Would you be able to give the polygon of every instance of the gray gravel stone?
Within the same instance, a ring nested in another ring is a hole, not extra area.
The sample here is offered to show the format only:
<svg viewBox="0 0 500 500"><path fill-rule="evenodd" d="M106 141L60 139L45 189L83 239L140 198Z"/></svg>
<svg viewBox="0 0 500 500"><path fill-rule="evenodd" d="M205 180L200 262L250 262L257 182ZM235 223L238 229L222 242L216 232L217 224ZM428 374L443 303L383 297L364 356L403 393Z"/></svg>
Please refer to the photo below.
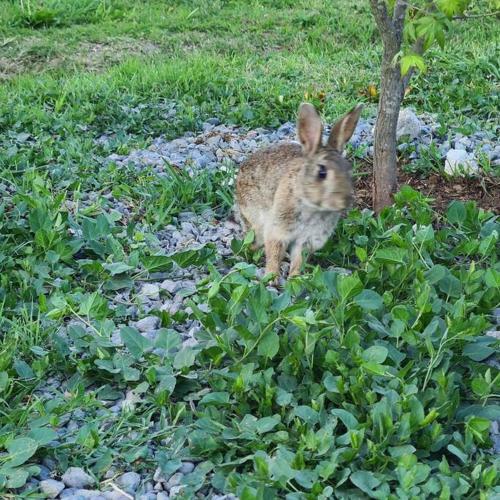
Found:
<svg viewBox="0 0 500 500"><path fill-rule="evenodd" d="M477 172L478 168L478 165L474 158L473 154L469 153L464 149L450 149L446 155L445 168L445 172L449 175L459 175L462 173L471 174Z"/></svg>
<svg viewBox="0 0 500 500"><path fill-rule="evenodd" d="M159 285L154 283L147 283L142 286L139 296L142 300L147 299L158 299L160 290Z"/></svg>
<svg viewBox="0 0 500 500"><path fill-rule="evenodd" d="M185 486L183 485L175 485L177 486L173 486L169 491L169 494L170 498L176 498L180 493L181 495L182 490L184 490Z"/></svg>
<svg viewBox="0 0 500 500"><path fill-rule="evenodd" d="M168 494L164 492L159 492L156 497L156 500L170 500L170 498Z"/></svg>
<svg viewBox="0 0 500 500"><path fill-rule="evenodd" d="M75 492L75 496L80 497L82 497L86 499L99 500L105 500L104 494L101 492L97 490L81 489L77 489Z"/></svg>
<svg viewBox="0 0 500 500"><path fill-rule="evenodd" d="M43 465L39 465L40 471L38 475L38 476L40 479L41 480L46 480L50 478L51 473L50 469Z"/></svg>
<svg viewBox="0 0 500 500"><path fill-rule="evenodd" d="M137 489L141 481L141 477L138 473L134 472L127 472L116 479L116 484L126 491L129 492L135 492Z"/></svg>
<svg viewBox="0 0 500 500"><path fill-rule="evenodd" d="M407 136L411 139L415 139L420 135L422 127L422 123L413 110L406 108L401 109L398 119L396 135L398 139L404 136Z"/></svg>
<svg viewBox="0 0 500 500"><path fill-rule="evenodd" d="M94 484L95 480L80 467L69 467L62 477L62 480L66 486L79 489L83 488L90 485Z"/></svg>
<svg viewBox="0 0 500 500"><path fill-rule="evenodd" d="M192 462L183 462L181 467L178 472L185 475L190 473L194 470L195 466Z"/></svg>
<svg viewBox="0 0 500 500"><path fill-rule="evenodd" d="M60 498L64 498L69 499L78 498L82 500L84 500L83 497L77 496L76 493L77 489L75 488L67 488L61 492L60 497Z"/></svg>
<svg viewBox="0 0 500 500"><path fill-rule="evenodd" d="M500 421L496 420L491 423L490 434L493 445L493 453L498 454L500 454Z"/></svg>
<svg viewBox="0 0 500 500"><path fill-rule="evenodd" d="M177 281L172 280L170 279L166 279L160 284L161 289L165 290L171 294L172 294L179 290L182 285Z"/></svg>
<svg viewBox="0 0 500 500"><path fill-rule="evenodd" d="M136 328L141 332L149 332L156 329L158 326L160 322L159 318L155 316L148 316L136 322Z"/></svg>
<svg viewBox="0 0 500 500"><path fill-rule="evenodd" d="M103 492L103 496L104 496L106 500L130 500L129 496L127 496L118 491L114 490L113 491L109 491Z"/></svg>
<svg viewBox="0 0 500 500"><path fill-rule="evenodd" d="M179 472L177 472L170 477L166 483L165 488L169 491L174 487L179 485L183 478L183 474Z"/></svg>
<svg viewBox="0 0 500 500"><path fill-rule="evenodd" d="M45 479L40 482L40 488L43 493L49 498L55 498L65 489L65 485L63 482L52 479Z"/></svg>

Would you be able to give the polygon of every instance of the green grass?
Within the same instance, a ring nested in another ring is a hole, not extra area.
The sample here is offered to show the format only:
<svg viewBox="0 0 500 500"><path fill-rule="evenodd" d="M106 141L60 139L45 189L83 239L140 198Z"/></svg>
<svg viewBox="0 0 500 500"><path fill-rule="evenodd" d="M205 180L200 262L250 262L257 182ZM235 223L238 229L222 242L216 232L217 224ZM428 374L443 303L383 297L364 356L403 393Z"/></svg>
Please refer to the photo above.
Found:
<svg viewBox="0 0 500 500"><path fill-rule="evenodd" d="M422 197L408 189L399 195L396 206L376 218L370 213L353 211L303 277L292 280L278 296L257 281L249 241L234 241L234 255L224 261L233 270L224 278L215 268L217 257L212 247L167 257L160 254L154 233L185 210L201 213L209 206L220 219L228 215L233 196L226 180L233 172L190 176L172 171L167 178L101 163L102 157L144 146L161 133L172 139L211 117L252 127L275 126L292 118L306 94L330 121L357 101L367 101L367 114L375 112L376 104L364 97L368 84L378 85L380 46L366 2L285 1L218 1L46 0L0 1L0 207L0 450L0 490L15 499L44 456L54 460L59 473L70 465L83 465L100 480L112 464L120 470L135 469L150 473L159 465L166 473L177 470L181 459L196 460L200 465L186 480L185 498L211 487L247 498L327 498L332 487L339 499L363 494L377 498L492 498L498 490L497 460L489 454L488 419L498 414L499 373L481 362L498 349L484 334L492 307L499 304L498 223L494 215L460 202L438 215ZM405 104L438 115L444 130L494 129L498 102L498 24L484 19L455 23L445 50L431 50L427 73L415 78ZM154 346L134 330L121 329L131 318L127 307L134 303L144 315L136 296L139 285L157 272L166 273L175 265L202 267L211 273L191 298L191 310L169 315L158 310L163 330ZM196 318L203 324L198 347L180 350L174 325ZM59 439L53 430L79 408L88 414L70 436ZM132 390L135 402L115 415L108 410L120 391ZM50 376L69 382L48 397L38 391ZM130 300L111 310L107 301L118 290L130 290ZM126 221L104 195L110 193L131 209ZM126 349L111 346L109 337L120 329ZM424 161L418 171L438 168L432 150ZM327 269L329 265L344 266L354 273L346 278ZM89 190L98 193L94 203L83 209L80 202ZM103 132L114 136L108 146L93 143ZM75 326L62 335L70 319L88 325L87 331ZM177 114L165 118L174 101Z"/></svg>

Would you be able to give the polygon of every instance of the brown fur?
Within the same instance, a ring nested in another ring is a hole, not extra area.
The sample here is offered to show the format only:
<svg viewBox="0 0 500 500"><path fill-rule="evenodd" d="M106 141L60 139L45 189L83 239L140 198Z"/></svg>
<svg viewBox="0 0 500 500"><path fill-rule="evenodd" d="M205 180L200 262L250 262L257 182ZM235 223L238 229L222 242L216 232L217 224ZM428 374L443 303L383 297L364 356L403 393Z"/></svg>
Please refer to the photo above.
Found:
<svg viewBox="0 0 500 500"><path fill-rule="evenodd" d="M326 145L321 145L322 124L319 116L311 104L302 104L299 110L297 133L301 144L283 143L258 151L241 165L236 184L236 201L246 228L255 230L257 246L265 245L266 259L266 271L279 276L279 267L287 248L291 247L291 262L290 275L298 274L302 267L302 250L314 251L322 247L336 226L341 210L349 207L352 201L353 191L350 162L342 156L342 150L354 131L361 112L360 106L353 109L335 124ZM321 179L322 174L327 178Z"/></svg>

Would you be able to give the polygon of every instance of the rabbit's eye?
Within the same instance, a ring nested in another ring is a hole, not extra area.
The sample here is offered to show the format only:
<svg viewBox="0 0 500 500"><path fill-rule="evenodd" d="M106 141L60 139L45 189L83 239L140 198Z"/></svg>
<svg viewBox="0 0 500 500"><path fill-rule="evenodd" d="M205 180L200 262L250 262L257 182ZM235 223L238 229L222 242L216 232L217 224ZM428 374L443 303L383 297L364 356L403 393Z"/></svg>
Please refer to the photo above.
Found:
<svg viewBox="0 0 500 500"><path fill-rule="evenodd" d="M319 169L318 174L319 179L322 180L326 179L327 175L327 170L325 166L323 165L319 165Z"/></svg>

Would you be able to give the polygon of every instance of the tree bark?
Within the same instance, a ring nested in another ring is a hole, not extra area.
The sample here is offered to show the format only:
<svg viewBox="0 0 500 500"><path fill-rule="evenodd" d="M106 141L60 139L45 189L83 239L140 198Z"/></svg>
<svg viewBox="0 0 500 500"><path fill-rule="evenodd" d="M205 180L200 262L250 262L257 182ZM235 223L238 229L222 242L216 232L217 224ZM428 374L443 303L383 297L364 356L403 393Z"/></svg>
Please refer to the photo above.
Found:
<svg viewBox="0 0 500 500"><path fill-rule="evenodd" d="M404 87L399 64L396 58L401 49L403 34L404 21L407 5L404 0L397 0L394 7L393 16L389 15L386 4L384 0L370 0L372 11L383 42L383 52L381 76L381 90L374 139L374 159L373 208L376 213L392 203L392 196L397 187L397 165L396 132L397 122L404 91Z"/></svg>
<svg viewBox="0 0 500 500"><path fill-rule="evenodd" d="M373 207L376 213L392 203L392 195L397 188L397 152L396 129L403 93L403 88L399 65L395 66L393 62L398 50L394 51L390 48L384 50L381 75L381 90L374 136L374 158L373 171L374 175L373 194Z"/></svg>

